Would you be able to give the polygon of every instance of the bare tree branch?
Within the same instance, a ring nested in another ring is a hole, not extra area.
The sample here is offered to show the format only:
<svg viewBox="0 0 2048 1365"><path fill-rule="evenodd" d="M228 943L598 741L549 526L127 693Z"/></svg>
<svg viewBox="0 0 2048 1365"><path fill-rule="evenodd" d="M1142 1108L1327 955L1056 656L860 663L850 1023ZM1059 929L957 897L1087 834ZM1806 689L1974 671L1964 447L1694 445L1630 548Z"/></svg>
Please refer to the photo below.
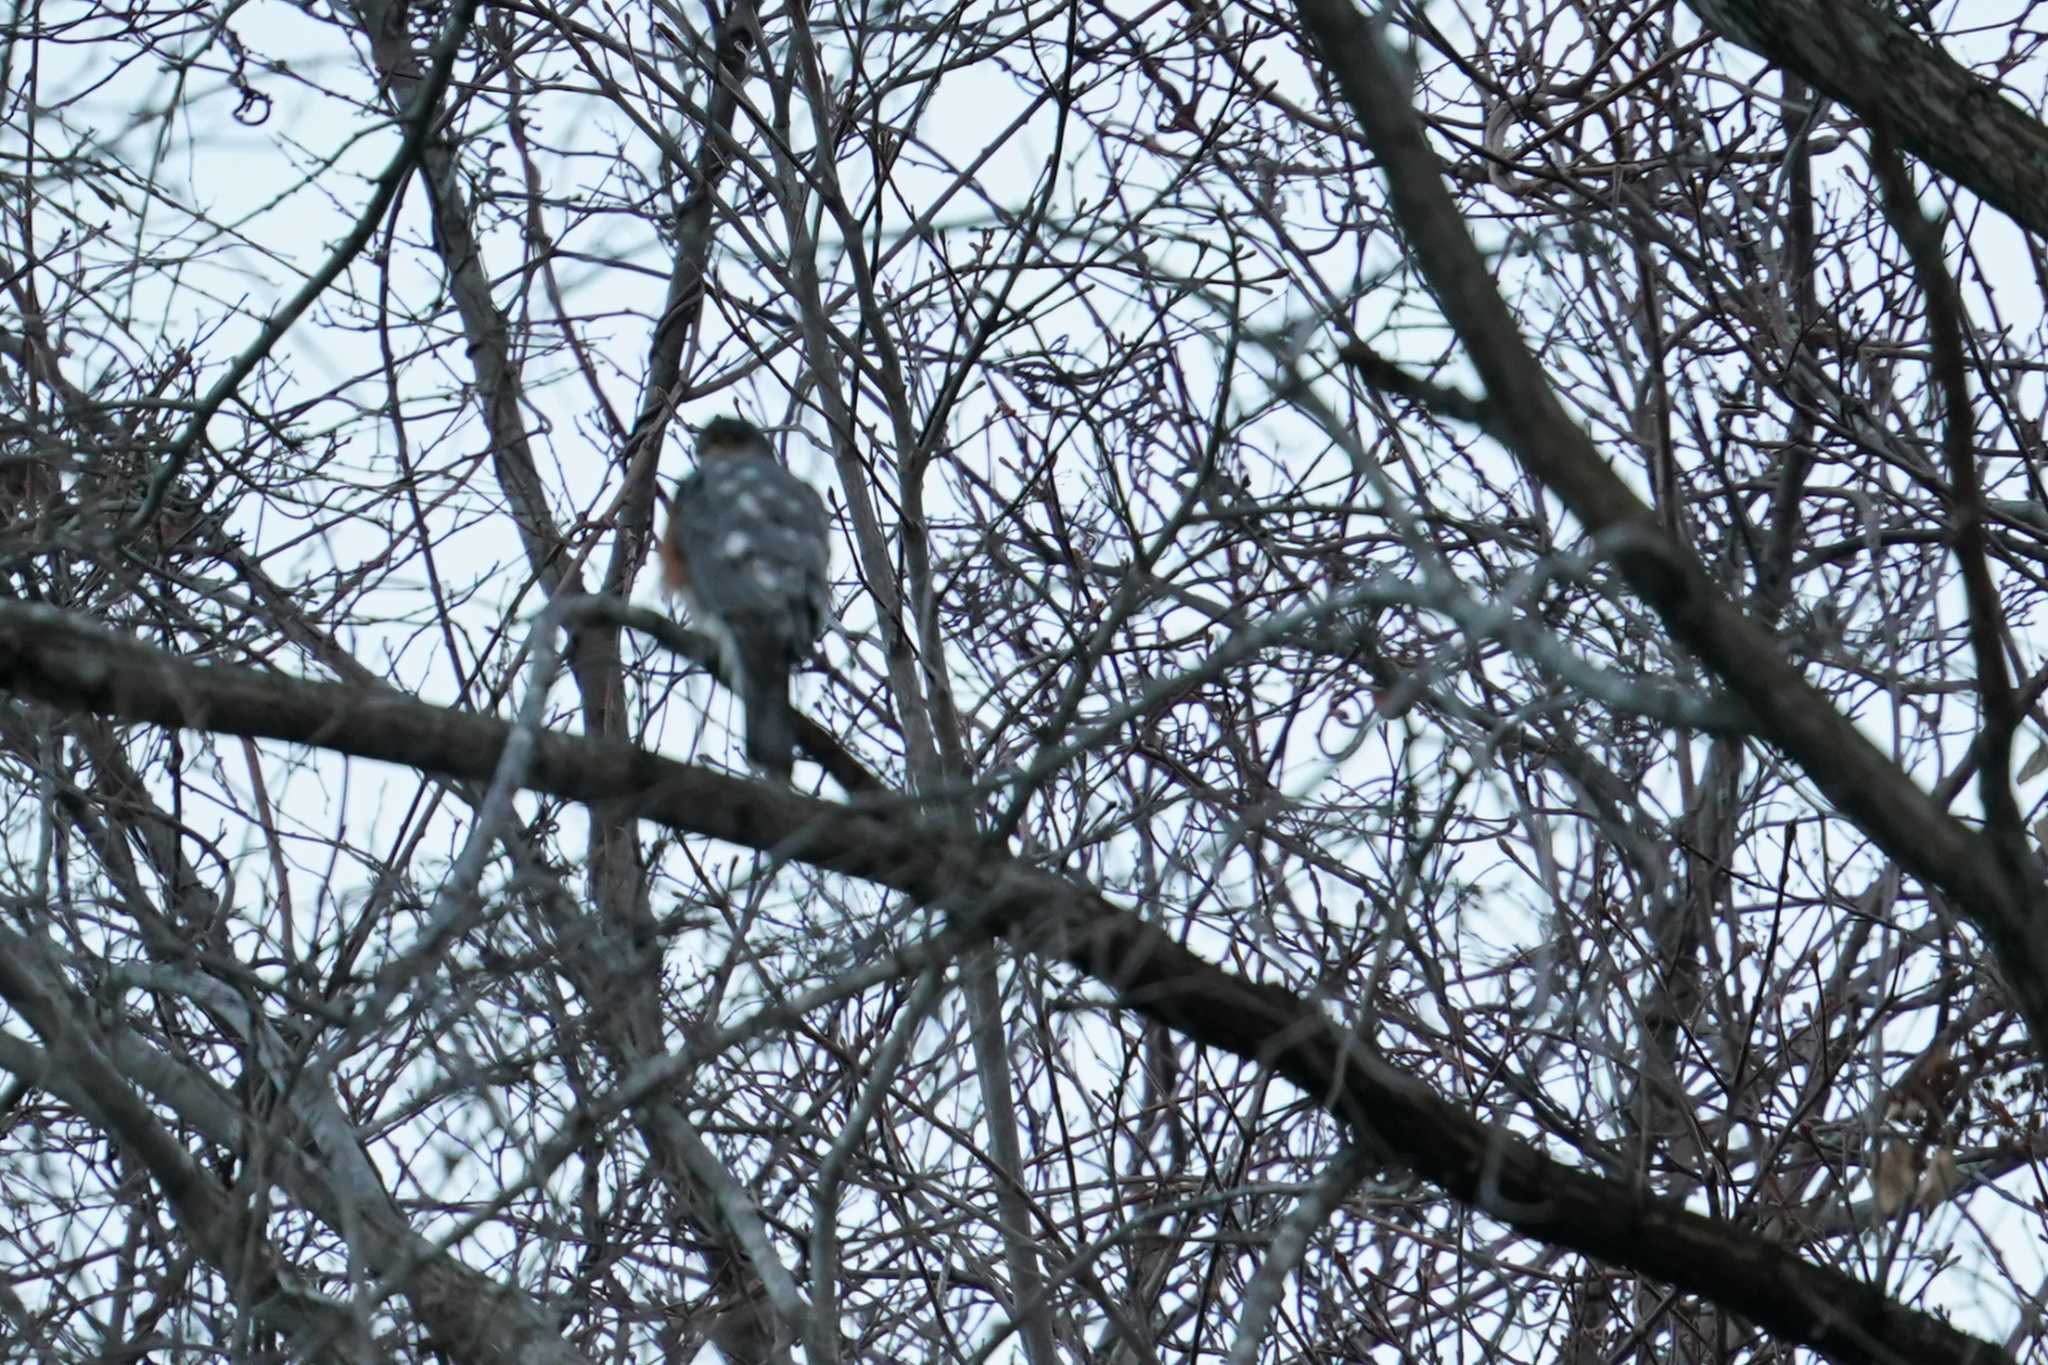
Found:
<svg viewBox="0 0 2048 1365"><path fill-rule="evenodd" d="M901 812L831 807L789 792L692 769L616 741L538 735L528 777L533 787L584 803L620 803L640 817L878 883L922 903L944 906L957 924L981 935L1011 935L1025 948L1075 966L1109 987L1118 1006L1157 1020L1195 1041L1273 1069L1388 1158L1516 1229L1700 1292L1781 1334L1844 1361L1886 1362L1901 1353L1929 1362L2002 1360L2005 1354L1836 1271L1801 1262L1782 1248L1604 1178L1554 1162L1515 1136L1480 1123L1381 1059L1365 1041L1310 1000L1226 973L1073 881L1033 870ZM46 609L0 604L0 687L62 707L132 721L291 741L475 780L489 777L512 731L505 722L343 687L186 663Z"/></svg>
<svg viewBox="0 0 2048 1365"><path fill-rule="evenodd" d="M1709 666L1759 719L1761 733L1791 757L1823 793L1905 868L1946 892L1990 940L2040 1049L2048 1050L2048 887L2032 854L2021 851L2026 876L1984 838L1939 808L1791 666L1775 642L1731 602L1688 549L1672 540L1561 407L1542 368L1528 351L1443 183L1441 166L1425 140L1397 67L1368 19L1342 0L1297 0L1323 59L1378 156L1405 238L1486 385L1488 404L1517 459L1580 519L1677 639Z"/></svg>

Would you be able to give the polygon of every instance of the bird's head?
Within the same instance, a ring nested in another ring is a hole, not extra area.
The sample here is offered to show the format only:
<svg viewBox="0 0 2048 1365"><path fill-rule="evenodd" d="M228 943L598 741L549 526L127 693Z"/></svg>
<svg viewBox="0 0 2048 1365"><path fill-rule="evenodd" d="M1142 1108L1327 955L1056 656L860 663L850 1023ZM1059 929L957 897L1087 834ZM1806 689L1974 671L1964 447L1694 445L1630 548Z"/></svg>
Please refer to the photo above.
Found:
<svg viewBox="0 0 2048 1365"><path fill-rule="evenodd" d="M775 449L761 430L743 418L723 416L708 421L698 432L697 453L700 462L742 458L777 458Z"/></svg>

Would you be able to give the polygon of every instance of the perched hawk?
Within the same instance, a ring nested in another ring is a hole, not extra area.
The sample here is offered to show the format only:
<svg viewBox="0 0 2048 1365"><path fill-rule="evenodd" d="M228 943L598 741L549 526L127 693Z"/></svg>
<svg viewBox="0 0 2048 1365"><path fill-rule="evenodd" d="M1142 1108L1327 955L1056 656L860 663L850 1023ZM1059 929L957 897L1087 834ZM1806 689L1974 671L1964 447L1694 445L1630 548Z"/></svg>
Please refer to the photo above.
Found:
<svg viewBox="0 0 2048 1365"><path fill-rule="evenodd" d="M828 617L829 519L818 492L788 471L764 434L744 419L722 417L710 421L698 434L698 468L677 485L660 549L666 587L681 595L698 627L718 641L725 680L738 693L745 710L745 747L750 760L785 782L793 765L794 719L789 700L789 672L809 659Z"/></svg>

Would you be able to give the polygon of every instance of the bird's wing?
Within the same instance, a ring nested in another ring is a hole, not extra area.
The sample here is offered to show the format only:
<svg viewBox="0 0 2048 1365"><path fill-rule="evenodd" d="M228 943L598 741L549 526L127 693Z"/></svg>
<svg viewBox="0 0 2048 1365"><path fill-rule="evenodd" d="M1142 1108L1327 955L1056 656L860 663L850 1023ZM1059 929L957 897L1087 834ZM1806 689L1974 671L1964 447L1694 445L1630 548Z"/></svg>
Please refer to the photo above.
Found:
<svg viewBox="0 0 2048 1365"><path fill-rule="evenodd" d="M785 622L790 643L808 645L823 628L818 602L829 566L829 524L821 498L810 486L770 459L735 459L703 465L679 486L673 505L673 530L688 561L692 596L709 611L729 620L742 617Z"/></svg>

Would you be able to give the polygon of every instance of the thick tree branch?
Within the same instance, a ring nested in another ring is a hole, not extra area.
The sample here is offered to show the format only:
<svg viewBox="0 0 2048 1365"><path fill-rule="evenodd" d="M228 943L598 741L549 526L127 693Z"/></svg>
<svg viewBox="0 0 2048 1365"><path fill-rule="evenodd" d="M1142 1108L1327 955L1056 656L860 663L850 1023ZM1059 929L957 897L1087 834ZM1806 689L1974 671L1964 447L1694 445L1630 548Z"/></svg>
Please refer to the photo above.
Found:
<svg viewBox="0 0 2048 1365"><path fill-rule="evenodd" d="M2048 1049L2048 890L2031 855L2021 853L2027 876L1987 838L1952 817L1880 751L1787 661L1769 632L1743 614L1689 549L1673 540L1560 405L1543 368L1529 350L1444 184L1442 169L1408 97L1408 84L1371 22L1347 0L1297 0L1297 6L1336 84L1358 119L1385 175L1390 203L1413 257L1485 384L1492 430L1528 472L1561 500L1609 552L1635 592L1657 612L1673 636L1706 664L1758 719L1759 733L1787 754L1829 799L1909 873L1946 893L1985 935L2029 1024L2037 1050Z"/></svg>
<svg viewBox="0 0 2048 1365"><path fill-rule="evenodd" d="M718 20L714 45L705 68L708 86L699 143L677 218L677 244L662 310L654 328L638 417L618 457L625 471L613 522L619 533L602 582L607 593L624 597L647 555L655 500L656 476L663 439L681 396L682 356L686 342L694 335L702 314L713 236L713 221L718 192L733 158L732 130L759 20L751 0L732 0Z"/></svg>
<svg viewBox="0 0 2048 1365"><path fill-rule="evenodd" d="M1806 1263L1782 1247L1616 1182L1556 1162L1528 1144L1457 1109L1423 1083L1388 1066L1364 1039L1314 1001L1225 972L1079 883L1035 869L918 818L908 808L840 807L667 760L615 739L539 734L527 780L538 790L862 878L948 910L957 924L983 936L1012 935L1024 948L1059 958L1110 987L1118 1003L1199 1043L1274 1069L1378 1152L1526 1235L1632 1268L1714 1300L1787 1339L1845 1361L1997 1362L2011 1357L1838 1272ZM398 695L187 662L50 609L0 602L0 687L69 710L146 723L291 741L469 780L487 780L512 729L503 720L442 709Z"/></svg>
<svg viewBox="0 0 2048 1365"><path fill-rule="evenodd" d="M1925 299L1935 375L1943 407L1942 448L1949 481L1950 536L1963 580L1980 698L1984 757L1979 780L1980 800L1993 838L2014 857L2013 876L2025 876L2025 825L2010 781L2013 739L2022 719L2004 654L2005 619L1990 566L1986 517L1968 378L1962 299L1944 260L1941 227L1921 212L1905 165L1894 149L1888 126L1877 127L1872 158L1888 216L1908 252Z"/></svg>
<svg viewBox="0 0 2048 1365"><path fill-rule="evenodd" d="M1902 147L2037 233L2048 234L2048 131L2037 118L1898 19L1861 0L1687 0L1707 26L1795 74L1871 122L1887 124Z"/></svg>

